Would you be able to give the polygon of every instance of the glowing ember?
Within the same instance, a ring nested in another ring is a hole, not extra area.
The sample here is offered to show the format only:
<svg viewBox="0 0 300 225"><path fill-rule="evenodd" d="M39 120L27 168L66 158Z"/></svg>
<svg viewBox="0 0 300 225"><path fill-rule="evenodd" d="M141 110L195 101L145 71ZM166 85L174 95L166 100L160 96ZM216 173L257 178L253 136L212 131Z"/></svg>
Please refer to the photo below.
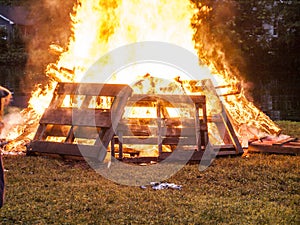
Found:
<svg viewBox="0 0 300 225"><path fill-rule="evenodd" d="M116 48L127 44L144 41L158 41L170 43L180 46L196 54L205 55L201 50L202 43L195 43L194 37L196 30L190 24L195 15L208 13L211 9L202 5L199 9L189 1L175 0L171 1L163 0L155 0L151 1L143 0L79 0L74 7L74 12L71 17L73 23L72 32L67 50L55 45L51 46L52 51L60 55L59 60L55 63L48 65L46 74L50 78L47 87L41 88L32 93L28 109L22 112L25 120L15 128L10 129L9 139L32 136L39 119L50 103L55 86L59 81L66 82L82 82L82 77L89 67L100 57ZM237 79L223 60L222 70L217 70L219 61L213 58L205 58L206 66L202 65L204 73L200 77L205 78L213 77L218 82L213 85L228 87L222 100L233 119L235 128L240 137L245 136L249 138L262 132L276 134L281 130L264 114L246 99L242 89L238 95L225 95L229 92L234 92L240 87ZM135 85L134 93L146 93L153 92L153 82L155 87L168 86L164 93L174 94L182 91L181 85L185 85L184 90L197 95L197 91L187 84L183 84L179 82L178 76L185 79L185 75L181 71L165 67L162 75L161 65L148 63L141 66L136 65L131 68L118 72L109 82L130 84L131 82L141 80L141 86ZM65 107L79 104L83 100L66 98L64 103ZM99 71L89 76L86 82L100 82ZM161 84L162 79L156 79L149 76L143 77L148 72L154 77L164 78L164 82L172 77L176 80L171 84ZM109 104L110 100L94 99L91 104L95 105L100 104ZM208 106L212 111L215 105ZM112 59L106 63L114 63ZM224 53L219 51L220 57ZM204 21L198 21L199 25ZM221 141L216 139L216 143Z"/></svg>

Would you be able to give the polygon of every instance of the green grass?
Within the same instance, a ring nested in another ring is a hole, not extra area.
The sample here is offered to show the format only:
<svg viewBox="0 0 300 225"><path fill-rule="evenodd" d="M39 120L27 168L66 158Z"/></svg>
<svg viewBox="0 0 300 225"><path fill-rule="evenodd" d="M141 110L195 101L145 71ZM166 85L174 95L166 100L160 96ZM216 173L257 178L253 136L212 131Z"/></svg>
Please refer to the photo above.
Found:
<svg viewBox="0 0 300 225"><path fill-rule="evenodd" d="M273 224L300 224L300 196L300 156L252 154L247 157L229 157L216 159L210 167L202 173L198 169L198 165L188 165L166 181L175 183L183 186L182 190L167 190L153 191L150 186L146 189L130 186L120 185L106 179L97 173L84 162L72 161L43 157L13 156L4 156L6 187L6 203L0 211L0 224L7 224ZM300 123L288 121L277 121L284 134L288 134L294 137L300 137ZM129 169L120 173L130 173Z"/></svg>
<svg viewBox="0 0 300 225"><path fill-rule="evenodd" d="M276 121L276 125L277 123L281 129L283 134L287 134L293 137L295 137L300 138L300 122L288 121Z"/></svg>
<svg viewBox="0 0 300 225"><path fill-rule="evenodd" d="M184 186L182 190L165 190L155 191L150 188L144 189L116 184L102 177L92 169L85 162L67 161L43 157L13 156L4 156L4 162L6 170L6 203L0 211L0 223L5 224L299 224L299 202L300 198L299 185L300 178L299 163L300 156L266 155L256 154L246 158L238 157L216 159L206 171L200 172L197 165L187 165L175 175L167 180Z"/></svg>

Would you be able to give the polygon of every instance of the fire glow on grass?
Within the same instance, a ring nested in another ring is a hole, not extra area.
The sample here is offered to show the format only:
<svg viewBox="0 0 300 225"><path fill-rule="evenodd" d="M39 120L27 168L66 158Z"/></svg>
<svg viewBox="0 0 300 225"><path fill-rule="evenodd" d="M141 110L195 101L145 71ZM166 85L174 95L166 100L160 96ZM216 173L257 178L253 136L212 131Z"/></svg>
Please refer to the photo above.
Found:
<svg viewBox="0 0 300 225"><path fill-rule="evenodd" d="M196 30L191 26L191 22L194 18L194 14L205 13L209 13L212 9L202 5L195 6L192 2L181 0L175 0L171 1L163 0L79 0L75 6L73 14L71 15L73 36L70 37L68 47L64 50L59 46L52 46L52 48L57 49L61 52L60 56L57 62L48 65L46 72L47 76L50 77L48 86L37 90L33 93L29 103L29 108L23 113L27 115L36 114L34 120L38 123L38 118L42 115L45 109L49 105L53 91L57 82L82 82L82 78L84 74L93 63L102 56L118 47L137 42L146 41L159 41L174 44L188 50L196 55L201 49L201 43L195 43L194 38ZM277 133L281 130L270 119L246 99L242 91L239 95L229 96L222 99L225 106L233 118L235 128L239 136L245 135L250 138L256 135L260 132L265 132L271 134ZM170 68L162 73L158 74L159 66L150 63L142 66L143 67L135 66L127 71L122 71L114 76L113 83L128 83L147 73L159 77L166 79L178 76L184 77L184 74ZM211 59L206 59L207 65L202 65L204 73L202 77L208 78L214 75L214 80L218 80L216 86L227 85L234 87L239 82L233 74L226 70L226 66L224 61L224 71L217 71L216 67L216 63L212 57ZM98 73L93 76L88 78L88 82L99 82L101 75ZM142 87L146 91L152 87ZM166 93L175 93L173 89L172 91ZM204 21L198 21L199 24Z"/></svg>

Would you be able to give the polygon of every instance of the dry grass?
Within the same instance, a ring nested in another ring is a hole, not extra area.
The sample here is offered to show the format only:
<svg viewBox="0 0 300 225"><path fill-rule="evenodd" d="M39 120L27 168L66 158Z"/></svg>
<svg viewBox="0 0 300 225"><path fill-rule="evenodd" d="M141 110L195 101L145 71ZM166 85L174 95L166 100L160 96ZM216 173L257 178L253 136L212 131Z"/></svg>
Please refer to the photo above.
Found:
<svg viewBox="0 0 300 225"><path fill-rule="evenodd" d="M150 188L144 189L116 184L102 177L88 166L86 162L67 161L44 157L4 156L6 183L6 203L0 211L0 223L5 224L299 224L300 194L299 182L300 178L300 156L269 155L255 154L247 158L237 157L218 158L206 171L200 172L197 165L187 165L175 175L167 180L183 186L183 190L165 190L155 191ZM284 133L296 137L300 137L300 123L287 121L277 121ZM129 171L122 171L124 174Z"/></svg>

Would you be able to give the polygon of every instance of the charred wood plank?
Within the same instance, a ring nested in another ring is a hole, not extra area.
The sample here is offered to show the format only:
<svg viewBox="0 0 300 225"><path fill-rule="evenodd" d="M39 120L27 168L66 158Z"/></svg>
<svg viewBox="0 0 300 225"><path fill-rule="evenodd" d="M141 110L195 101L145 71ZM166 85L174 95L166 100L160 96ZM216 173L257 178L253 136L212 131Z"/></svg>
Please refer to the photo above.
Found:
<svg viewBox="0 0 300 225"><path fill-rule="evenodd" d="M108 127L111 125L111 113L109 112L105 112L101 110L87 109L83 110L79 109L67 108L59 108L57 109L47 109L44 114L40 120L41 125L42 124L49 124L64 125L85 126Z"/></svg>
<svg viewBox="0 0 300 225"><path fill-rule="evenodd" d="M176 95L160 94L156 95L142 94L135 94L127 101L132 102L147 101L154 102L158 100L162 101L164 105L165 104L169 104L171 107L173 104L174 103L192 103L196 102L198 103L205 104L206 101L205 96L201 95Z"/></svg>
<svg viewBox="0 0 300 225"><path fill-rule="evenodd" d="M61 143L42 141L32 141L30 144L29 148L29 152L33 152L46 153L63 155L82 156L90 158L96 158L98 154L99 150L99 148L94 146L84 145L80 145L78 144L76 145L68 143Z"/></svg>

